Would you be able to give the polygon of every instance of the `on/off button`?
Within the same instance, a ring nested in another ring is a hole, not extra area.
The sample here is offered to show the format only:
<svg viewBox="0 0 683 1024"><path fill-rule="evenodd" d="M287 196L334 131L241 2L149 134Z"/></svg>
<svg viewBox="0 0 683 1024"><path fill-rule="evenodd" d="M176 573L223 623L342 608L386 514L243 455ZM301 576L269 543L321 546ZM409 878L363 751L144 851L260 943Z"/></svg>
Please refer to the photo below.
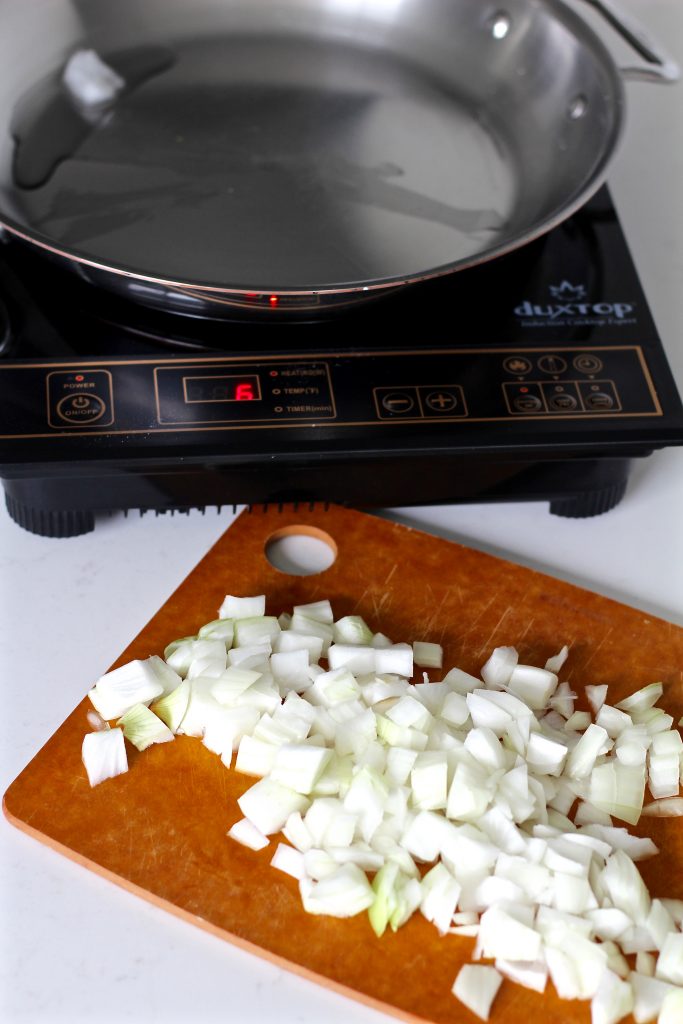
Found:
<svg viewBox="0 0 683 1024"><path fill-rule="evenodd" d="M104 401L96 395L77 394L67 395L56 404L56 413L64 421L70 423L90 423L94 422L102 417L106 408Z"/></svg>
<svg viewBox="0 0 683 1024"><path fill-rule="evenodd" d="M76 367L72 369L56 370L49 372L46 376L48 425L62 431L65 427L82 428L109 426L114 422L114 411L112 389L112 376L110 370L82 368Z"/></svg>

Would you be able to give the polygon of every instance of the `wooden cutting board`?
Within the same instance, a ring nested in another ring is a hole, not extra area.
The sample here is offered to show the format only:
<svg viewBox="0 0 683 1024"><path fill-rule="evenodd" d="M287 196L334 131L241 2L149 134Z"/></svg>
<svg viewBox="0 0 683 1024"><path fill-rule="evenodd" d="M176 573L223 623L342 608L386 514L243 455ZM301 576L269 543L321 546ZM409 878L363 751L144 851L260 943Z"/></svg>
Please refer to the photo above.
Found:
<svg viewBox="0 0 683 1024"><path fill-rule="evenodd" d="M224 835L240 814L235 801L253 780L229 770L197 740L184 737L138 754L129 747L129 773L91 789L79 756L90 702L85 698L10 787L3 802L6 815L16 826L74 860L186 920L259 955L402 1019L445 1023L477 1020L449 992L461 965L469 961L474 940L441 936L418 914L398 933L375 938L365 915L346 921L308 916L301 909L296 882L268 866L277 841L259 853L246 850ZM115 663L162 653L169 640L192 633L215 616L224 595L268 594L267 613L278 614L297 604L329 597L337 617L355 612L395 641L421 639L443 643L446 667L457 666L476 675L495 645L516 645L523 662L541 665L566 642L572 651L563 676L581 690L585 684L608 683L612 703L644 684L660 680L666 684L663 706L678 719L683 715L683 630L664 621L517 565L365 514L334 507L327 512L246 512L233 524ZM338 555L332 568L314 577L292 577L273 569L263 554L267 540L283 529L328 536ZM542 997L506 981L494 1005L491 1020L519 1024L538 1014L548 1024L588 1023L589 1004L558 1001L551 986ZM683 823L650 819L636 831L653 836L662 854L640 866L653 894L683 898ZM94 681L83 678L84 695Z"/></svg>

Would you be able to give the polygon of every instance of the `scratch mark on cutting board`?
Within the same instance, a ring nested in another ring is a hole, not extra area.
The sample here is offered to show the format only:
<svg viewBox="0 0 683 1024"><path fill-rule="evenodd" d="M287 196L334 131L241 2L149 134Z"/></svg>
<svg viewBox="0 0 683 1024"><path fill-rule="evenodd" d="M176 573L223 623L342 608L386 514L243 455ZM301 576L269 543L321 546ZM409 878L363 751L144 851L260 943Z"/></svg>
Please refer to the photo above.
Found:
<svg viewBox="0 0 683 1024"><path fill-rule="evenodd" d="M532 617L527 624L523 632L519 636L516 640L517 644L521 644L522 640L526 637L527 633L528 633L536 620Z"/></svg>
<svg viewBox="0 0 683 1024"><path fill-rule="evenodd" d="M429 635L435 627L442 614L443 609L452 591L452 587L448 586L444 592L438 605L431 615L426 621L423 627L425 634ZM442 623L441 630L441 636L443 637L446 626Z"/></svg>
<svg viewBox="0 0 683 1024"><path fill-rule="evenodd" d="M386 591L379 595L373 592L372 592L371 596L373 607L373 613L380 630L381 628L381 618L384 613L388 611L392 601L392 594Z"/></svg>
<svg viewBox="0 0 683 1024"><path fill-rule="evenodd" d="M462 636L463 645L467 637L473 632L481 618L485 615L495 599L495 595L493 595L482 609L477 614L472 620L468 628Z"/></svg>
<svg viewBox="0 0 683 1024"><path fill-rule="evenodd" d="M367 586L354 605L352 610L352 614L357 614L359 608L361 608L371 588Z"/></svg>
<svg viewBox="0 0 683 1024"><path fill-rule="evenodd" d="M494 636L495 636L498 630L509 613L513 610L512 606L508 606L503 613L487 639L479 648L478 655L483 655L488 649Z"/></svg>
<svg viewBox="0 0 683 1024"><path fill-rule="evenodd" d="M385 586L388 585L394 574L398 566L398 563L394 563L384 583Z"/></svg>
<svg viewBox="0 0 683 1024"><path fill-rule="evenodd" d="M614 631L614 627L608 626L606 630L598 644L584 663L583 670L585 670L606 642L611 633Z"/></svg>

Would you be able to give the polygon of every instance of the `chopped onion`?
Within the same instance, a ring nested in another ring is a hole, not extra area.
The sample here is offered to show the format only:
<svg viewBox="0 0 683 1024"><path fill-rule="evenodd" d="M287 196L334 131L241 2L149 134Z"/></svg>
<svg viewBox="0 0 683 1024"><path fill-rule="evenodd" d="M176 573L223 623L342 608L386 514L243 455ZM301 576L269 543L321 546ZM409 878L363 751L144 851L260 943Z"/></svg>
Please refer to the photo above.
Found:
<svg viewBox="0 0 683 1024"><path fill-rule="evenodd" d="M136 704L149 702L163 694L165 689L164 684L159 677L154 658L143 660L135 660L109 672L100 678L88 694L93 705L103 718L108 721L118 718Z"/></svg>
<svg viewBox="0 0 683 1024"><path fill-rule="evenodd" d="M595 994L591 1002L591 1024L617 1024L633 1010L634 1002L633 991L630 984L622 979L608 968L603 974Z"/></svg>
<svg viewBox="0 0 683 1024"><path fill-rule="evenodd" d="M265 595L253 597L237 597L227 594L219 610L219 618L236 620L265 615L265 610L266 600Z"/></svg>
<svg viewBox="0 0 683 1024"><path fill-rule="evenodd" d="M643 807L642 812L642 816L663 817L678 817L683 816L683 798L679 797L673 797L666 799L660 799L648 804Z"/></svg>
<svg viewBox="0 0 683 1024"><path fill-rule="evenodd" d="M657 978L679 986L683 986L683 933L669 932L666 936L657 962L656 971Z"/></svg>
<svg viewBox="0 0 683 1024"><path fill-rule="evenodd" d="M244 818L237 821L226 834L241 844L253 850L259 850L265 848L269 843L268 837L264 836L248 819Z"/></svg>
<svg viewBox="0 0 683 1024"><path fill-rule="evenodd" d="M681 989L669 991L665 996L660 1009L658 1020L658 1024L679 1024L683 1019L683 991Z"/></svg>
<svg viewBox="0 0 683 1024"><path fill-rule="evenodd" d="M296 606L291 615L265 616L265 598L226 597L217 620L167 646L164 658L133 662L100 679L91 692L101 715L124 702L127 707L115 715L140 749L179 733L196 736L229 765L258 779L237 801L244 817L228 831L232 839L256 850L268 846L268 836L282 831L289 845L279 844L270 863L298 881L302 904L308 912L345 918L366 911L375 935L402 927L418 909L442 934L476 937L473 959L491 959L497 966L469 965L459 973L452 991L485 1020L503 976L542 993L549 977L561 998L592 1000L592 1024L617 1024L632 1008L637 1022L649 1020L661 1010L673 1024L683 986L683 901L651 898L635 863L658 852L654 843L613 825L613 817L635 825L642 815L682 815L683 740L670 715L657 706L662 684L653 684L612 706L605 685L585 687L593 712L574 711L575 692L557 677L569 655L566 646L542 668L520 664L515 648L496 648L476 677L453 667L440 682L411 681L414 667L441 668L442 647L427 641L394 643L354 614L335 621L329 600ZM95 745L115 733L125 761L123 734L106 726L86 739L95 783L116 771L98 771ZM655 799L643 809L646 781ZM636 955L636 972L624 956Z"/></svg>
<svg viewBox="0 0 683 1024"><path fill-rule="evenodd" d="M132 707L118 720L117 725L123 728L124 735L138 750L143 751L153 744L169 742L174 739L174 734L163 721L144 704L137 704Z"/></svg>
<svg viewBox="0 0 683 1024"><path fill-rule="evenodd" d="M464 965L460 970L452 988L452 992L466 1007L483 1020L488 1021L491 1006L503 981L501 974L493 967L474 965Z"/></svg>
<svg viewBox="0 0 683 1024"><path fill-rule="evenodd" d="M308 913L326 915L341 918L354 916L372 906L375 896L365 873L354 864L344 864L319 881L314 881L305 876L300 882L300 891L304 908Z"/></svg>
<svg viewBox="0 0 683 1024"><path fill-rule="evenodd" d="M87 734L83 739L82 748L82 760L86 770L91 787L95 786L104 781L126 772L128 768L123 732L120 728L112 728Z"/></svg>
<svg viewBox="0 0 683 1024"><path fill-rule="evenodd" d="M413 657L414 663L420 667L429 668L441 668L443 663L443 647L439 644L422 641L413 641Z"/></svg>

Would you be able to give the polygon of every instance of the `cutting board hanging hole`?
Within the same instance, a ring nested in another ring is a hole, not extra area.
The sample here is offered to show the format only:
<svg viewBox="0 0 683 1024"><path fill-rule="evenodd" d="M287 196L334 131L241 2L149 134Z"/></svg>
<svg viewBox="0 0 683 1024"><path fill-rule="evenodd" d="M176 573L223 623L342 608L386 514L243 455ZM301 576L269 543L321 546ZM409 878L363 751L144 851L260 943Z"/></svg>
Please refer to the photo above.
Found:
<svg viewBox="0 0 683 1024"><path fill-rule="evenodd" d="M307 525L292 525L275 531L265 542L265 554L268 561L273 567L284 574L298 576L312 576L324 572L334 564L338 551L337 546L333 538L323 530Z"/></svg>

